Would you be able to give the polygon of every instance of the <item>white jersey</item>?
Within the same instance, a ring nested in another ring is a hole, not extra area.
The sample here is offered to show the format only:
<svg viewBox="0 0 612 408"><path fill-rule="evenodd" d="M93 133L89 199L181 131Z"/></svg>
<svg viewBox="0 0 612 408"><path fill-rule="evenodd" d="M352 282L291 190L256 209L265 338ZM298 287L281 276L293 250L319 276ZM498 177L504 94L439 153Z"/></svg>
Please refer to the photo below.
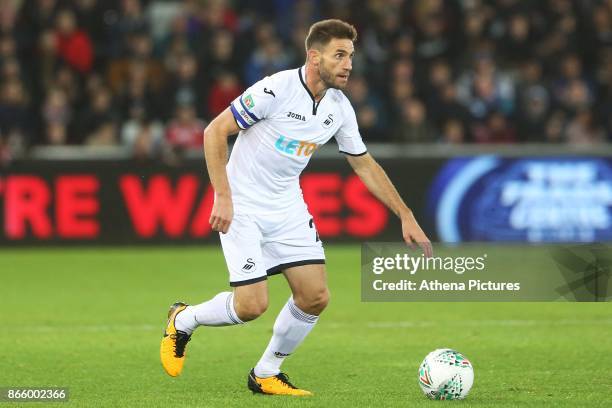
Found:
<svg viewBox="0 0 612 408"><path fill-rule="evenodd" d="M299 183L299 177L315 150L335 136L340 152L358 156L366 153L366 148L359 133L355 113L348 99L339 89L329 89L318 103L305 85L305 68L282 71L257 82L231 103L230 108L241 130L235 143L227 167L235 213L271 213L286 210L303 198Z"/></svg>

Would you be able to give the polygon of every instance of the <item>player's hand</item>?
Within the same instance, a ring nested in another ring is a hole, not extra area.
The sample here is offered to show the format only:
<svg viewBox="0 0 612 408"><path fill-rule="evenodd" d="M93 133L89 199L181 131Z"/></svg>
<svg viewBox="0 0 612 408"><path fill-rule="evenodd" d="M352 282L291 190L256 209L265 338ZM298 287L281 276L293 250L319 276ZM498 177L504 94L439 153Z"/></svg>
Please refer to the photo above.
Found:
<svg viewBox="0 0 612 408"><path fill-rule="evenodd" d="M211 225L212 230L224 233L225 234L229 229L233 216L233 205L231 196L227 195L219 195L215 194L215 198L209 222Z"/></svg>
<svg viewBox="0 0 612 408"><path fill-rule="evenodd" d="M421 248L425 256L429 258L433 256L433 251L431 243L417 222L413 215L412 211L409 210L401 216L402 230L404 240L410 248L415 249L414 243L418 244Z"/></svg>

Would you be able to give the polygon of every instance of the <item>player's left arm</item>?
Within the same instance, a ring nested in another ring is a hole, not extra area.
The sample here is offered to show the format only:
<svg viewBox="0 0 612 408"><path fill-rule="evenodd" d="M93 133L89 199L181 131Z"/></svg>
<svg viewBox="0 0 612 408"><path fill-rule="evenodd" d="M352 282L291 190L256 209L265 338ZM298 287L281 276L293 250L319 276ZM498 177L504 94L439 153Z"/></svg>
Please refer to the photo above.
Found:
<svg viewBox="0 0 612 408"><path fill-rule="evenodd" d="M432 247L430 241L417 222L411 210L404 202L384 170L368 152L359 156L347 155L348 162L372 194L382 202L401 219L402 226L403 238L408 245L413 247L415 242L420 246L427 257L432 256Z"/></svg>

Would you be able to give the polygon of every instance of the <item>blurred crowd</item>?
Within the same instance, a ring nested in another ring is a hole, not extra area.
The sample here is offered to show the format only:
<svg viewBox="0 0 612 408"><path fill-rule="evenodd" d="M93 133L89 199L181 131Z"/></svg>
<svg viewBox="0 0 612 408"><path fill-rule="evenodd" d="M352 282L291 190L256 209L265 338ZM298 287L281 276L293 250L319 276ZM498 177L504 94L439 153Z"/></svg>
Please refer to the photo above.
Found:
<svg viewBox="0 0 612 408"><path fill-rule="evenodd" d="M263 76L304 64L304 39L311 23L324 18L341 18L354 24L360 32L348 90L365 142L442 143L515 143L526 142L586 144L606 143L612 138L612 0L311 0L186 0L182 1L138 0L0 0L0 162L25 154L32 145L126 145L137 159L163 158L172 162L186 149L201 147L204 125L227 107L230 101Z"/></svg>

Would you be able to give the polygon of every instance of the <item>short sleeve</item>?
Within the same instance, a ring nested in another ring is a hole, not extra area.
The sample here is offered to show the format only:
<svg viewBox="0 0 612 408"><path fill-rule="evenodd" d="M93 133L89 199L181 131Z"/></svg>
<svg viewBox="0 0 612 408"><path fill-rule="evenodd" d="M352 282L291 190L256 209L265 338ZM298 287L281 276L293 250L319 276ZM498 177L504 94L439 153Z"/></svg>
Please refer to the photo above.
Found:
<svg viewBox="0 0 612 408"><path fill-rule="evenodd" d="M244 130L250 127L261 120L269 116L275 101L276 95L273 89L271 76L265 78L254 84L250 87L230 104L230 109L239 127Z"/></svg>
<svg viewBox="0 0 612 408"><path fill-rule="evenodd" d="M359 132L356 116L353 108L349 101L345 99L342 104L343 116L343 123L337 132L334 136L337 142L340 152L346 154L354 156L359 156L367 153L367 149L363 141Z"/></svg>

